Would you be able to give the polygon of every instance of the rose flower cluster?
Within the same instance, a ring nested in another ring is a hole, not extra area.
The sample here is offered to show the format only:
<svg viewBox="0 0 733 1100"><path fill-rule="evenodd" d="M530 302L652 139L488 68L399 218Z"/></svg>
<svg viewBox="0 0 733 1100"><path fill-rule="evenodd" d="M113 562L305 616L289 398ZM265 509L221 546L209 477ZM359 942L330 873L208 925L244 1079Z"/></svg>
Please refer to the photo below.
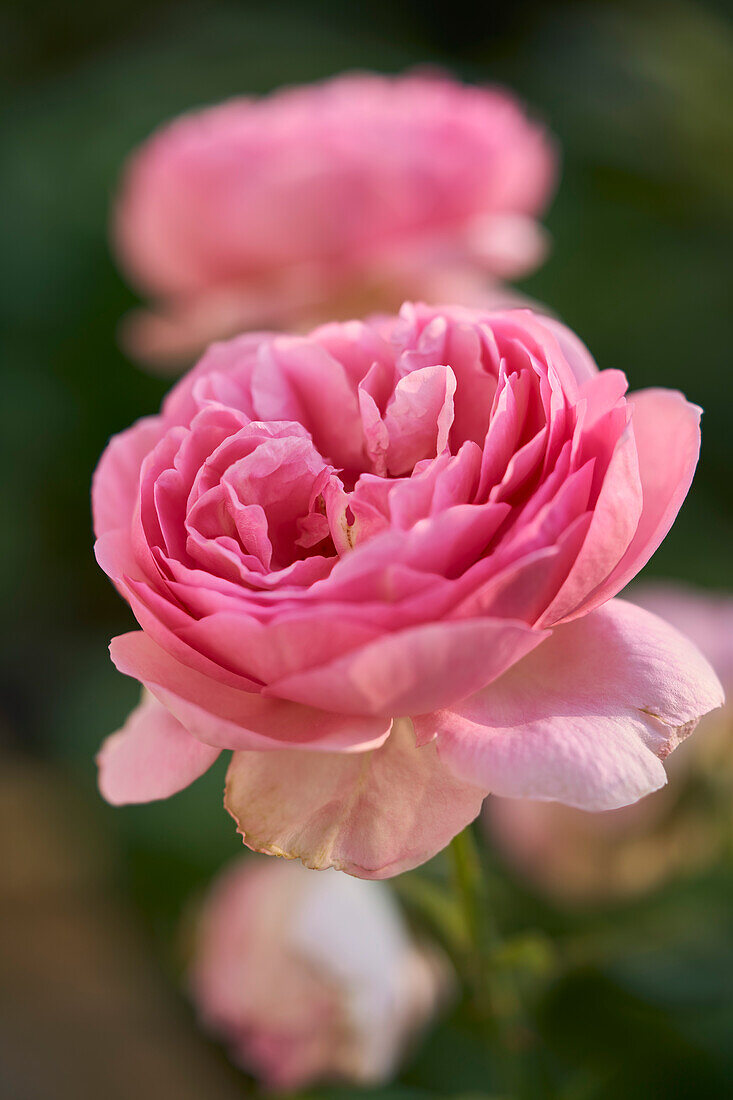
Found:
<svg viewBox="0 0 733 1100"><path fill-rule="evenodd" d="M397 316L325 325L304 336L249 334L213 346L169 394L159 415L147 417L111 441L95 474L93 493L98 561L130 605L141 628L111 642L114 664L145 687L140 707L100 751L101 791L115 804L165 797L191 783L225 750L232 752L224 798L247 846L370 878L388 877L428 859L478 814L485 794L528 797L599 811L631 803L665 783L662 761L705 713L723 702L718 678L694 645L652 613L614 597L647 561L670 527L690 484L699 449L699 410L674 391L651 390L629 395L623 372L599 369L573 333L526 310L499 312L407 304Z"/></svg>

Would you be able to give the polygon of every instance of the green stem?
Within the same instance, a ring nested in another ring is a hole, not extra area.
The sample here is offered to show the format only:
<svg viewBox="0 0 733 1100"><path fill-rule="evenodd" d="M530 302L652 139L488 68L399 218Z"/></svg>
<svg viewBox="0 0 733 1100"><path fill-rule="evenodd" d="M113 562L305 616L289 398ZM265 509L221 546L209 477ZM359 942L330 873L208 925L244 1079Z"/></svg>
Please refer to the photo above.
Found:
<svg viewBox="0 0 733 1100"><path fill-rule="evenodd" d="M518 989L511 972L500 958L501 938L493 918L486 880L473 834L470 825L454 838L450 846L455 887L461 904L468 941L465 962L465 979L470 990L475 1011L488 1038L492 1040L501 1055L503 1082L509 1096L516 1098L530 1096L529 1065L533 1059L528 1049L532 1044L532 1035L525 1020Z"/></svg>
<svg viewBox="0 0 733 1100"><path fill-rule="evenodd" d="M488 914L482 914L484 886L479 856L470 825L452 839L450 848L453 864L454 879L462 907L469 937L475 948L479 948L482 937L482 923L487 922Z"/></svg>

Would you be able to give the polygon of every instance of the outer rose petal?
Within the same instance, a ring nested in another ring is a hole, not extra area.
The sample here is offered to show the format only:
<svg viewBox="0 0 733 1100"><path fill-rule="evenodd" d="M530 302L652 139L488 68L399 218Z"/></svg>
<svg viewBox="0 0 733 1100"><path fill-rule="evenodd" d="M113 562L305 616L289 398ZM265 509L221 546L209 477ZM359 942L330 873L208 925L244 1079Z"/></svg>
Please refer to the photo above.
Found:
<svg viewBox="0 0 733 1100"><path fill-rule="evenodd" d="M209 678L196 670L179 663L143 632L133 632L114 638L110 645L111 659L120 672L140 680L195 738L218 748L257 750L278 749L283 744L297 743L308 749L354 751L370 749L383 742L389 731L389 721L381 718L349 717L266 697L259 693L247 692Z"/></svg>
<svg viewBox="0 0 733 1100"><path fill-rule="evenodd" d="M700 451L700 408L688 402L680 392L661 389L649 389L629 395L628 400L633 409L632 424L636 444L643 497L643 508L634 538L619 563L604 583L568 617L582 615L613 597L643 568L668 532L690 488Z"/></svg>
<svg viewBox="0 0 733 1100"><path fill-rule="evenodd" d="M456 778L439 761L435 745L416 746L409 720L397 720L385 745L370 753L357 755L304 753L295 749L273 753L235 752L227 776L225 806L233 817L247 846L257 851L301 860L306 866L316 869L334 867L361 878L387 878L419 865L443 848L456 834L478 815L485 792Z"/></svg>
<svg viewBox="0 0 733 1100"><path fill-rule="evenodd" d="M267 687L263 694L353 715L409 716L445 707L477 690L497 677L547 637L547 632L533 629L523 623L509 619L476 618L426 624L383 637L328 664L284 678Z"/></svg>
<svg viewBox="0 0 733 1100"><path fill-rule="evenodd" d="M548 626L577 616L579 607L585 609L586 599L597 587L599 578L606 577L625 553L635 536L643 510L643 496L636 445L633 434L627 430L617 443L592 514L587 535L558 592L541 621Z"/></svg>
<svg viewBox="0 0 733 1100"><path fill-rule="evenodd" d="M147 455L155 446L166 429L161 416L150 416L140 420L128 429L111 438L95 470L92 482L92 507L95 533L98 539L107 533L129 525L134 509L139 486L140 466Z"/></svg>
<svg viewBox="0 0 733 1100"><path fill-rule="evenodd" d="M585 345L576 334L563 323L552 316L543 315L542 323L551 330L558 342L565 358L569 364L577 381L581 385L589 381L599 373L595 361ZM541 306L538 312L543 313Z"/></svg>
<svg viewBox="0 0 733 1100"><path fill-rule="evenodd" d="M657 615L672 624L694 642L713 666L728 694L733 690L733 597L727 592L701 589L677 582L650 580L635 584L624 593L634 603Z"/></svg>
<svg viewBox="0 0 733 1100"><path fill-rule="evenodd" d="M491 686L456 707L414 720L419 742L436 735L440 757L459 776L470 778L496 795L560 801L585 810L607 810L627 805L665 784L666 776L661 761L694 727L701 716L723 703L723 692L715 673L692 643L660 619L625 601L615 600L590 615L555 630L551 638Z"/></svg>
<svg viewBox="0 0 733 1100"><path fill-rule="evenodd" d="M145 692L144 697L119 731L106 739L97 757L99 788L106 801L114 805L145 802L166 798L183 789L208 770L220 753L219 749L202 743L190 735L165 707Z"/></svg>

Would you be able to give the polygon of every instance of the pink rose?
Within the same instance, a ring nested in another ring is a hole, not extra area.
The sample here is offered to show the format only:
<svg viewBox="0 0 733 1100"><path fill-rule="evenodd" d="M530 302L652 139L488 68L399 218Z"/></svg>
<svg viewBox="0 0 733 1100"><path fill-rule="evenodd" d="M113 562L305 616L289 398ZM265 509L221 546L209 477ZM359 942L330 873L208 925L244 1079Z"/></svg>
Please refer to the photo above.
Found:
<svg viewBox="0 0 733 1100"><path fill-rule="evenodd" d="M114 240L122 264L138 287L156 301L152 313L135 314L126 331L132 351L148 361L189 360L212 340L264 324L280 327L397 308L405 296L474 303L479 293L486 297L486 277L512 278L536 267L544 253L544 236L535 220L549 200L556 176L556 154L548 136L504 89L469 87L434 73L393 77L353 73L310 86L281 90L261 99L240 98L181 118L161 129L134 154L123 181L115 219Z"/></svg>
<svg viewBox="0 0 733 1100"><path fill-rule="evenodd" d="M635 893L651 887L675 873L696 869L717 857L729 842L733 791L733 717L729 706L706 717L694 739L674 758L670 784L639 804L594 816L562 805L511 799L488 799L485 804L485 821L491 839L510 864L542 890L568 901L584 901ZM708 593L676 584L649 583L634 585L627 594L635 603L667 619L697 644L718 674L727 693L733 690L733 598L723 593Z"/></svg>
<svg viewBox="0 0 733 1100"><path fill-rule="evenodd" d="M272 1088L291 1091L317 1081L349 1081L367 1086L390 1079L407 1044L425 1027L452 984L448 962L441 956L413 942L387 886L332 873L316 875L291 862L239 860L222 875L207 898L201 915L191 971L191 989L203 1024L226 1041L235 1060Z"/></svg>
<svg viewBox="0 0 733 1100"><path fill-rule="evenodd" d="M249 847L368 877L390 876L429 858L477 815L484 793L558 800L593 811L626 805L665 784L662 760L723 697L717 678L695 647L655 615L613 597L635 575L664 537L690 485L699 449L699 410L674 391L649 390L628 397L621 371L599 371L578 339L556 322L522 311L490 313L406 305L398 317L323 326L307 337L249 334L214 347L170 393L159 415L144 419L111 441L94 476L93 494L98 561L131 606L142 630L113 639L110 653L119 670L143 682L151 696L100 752L101 791L113 803L170 796L206 770L222 749L233 750L225 801Z"/></svg>

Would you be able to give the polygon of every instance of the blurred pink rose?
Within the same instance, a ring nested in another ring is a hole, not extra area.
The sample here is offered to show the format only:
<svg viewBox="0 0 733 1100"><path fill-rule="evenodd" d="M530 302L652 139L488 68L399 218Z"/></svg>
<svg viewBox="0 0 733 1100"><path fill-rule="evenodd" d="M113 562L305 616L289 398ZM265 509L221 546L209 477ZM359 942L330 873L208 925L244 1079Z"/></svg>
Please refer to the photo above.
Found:
<svg viewBox="0 0 733 1100"><path fill-rule="evenodd" d="M121 187L113 236L122 265L139 288L154 299L153 312L133 314L125 334L132 352L149 361L189 360L212 340L264 324L285 327L397 308L405 296L473 303L487 294L486 277L513 278L534 268L544 256L545 238L535 219L547 204L556 178L556 153L548 136L504 89L467 87L437 73L393 77L354 73L309 86L281 90L259 100L242 98L180 118L153 135L132 158Z"/></svg>
<svg viewBox="0 0 733 1100"><path fill-rule="evenodd" d="M539 887L565 900L587 900L626 894L648 888L676 872L698 868L717 856L730 841L733 818L733 714L730 705L705 717L695 737L674 758L669 785L636 805L606 813L592 815L557 804L510 799L486 799L485 818L491 838L510 863ZM665 618L693 640L717 672L728 695L733 691L733 598L727 594L706 592L681 585L649 582L632 586L627 595L637 604Z"/></svg>
<svg viewBox="0 0 733 1100"><path fill-rule="evenodd" d="M391 1077L407 1044L424 1028L451 987L448 960L413 942L387 886L332 873L315 874L292 862L239 860L220 877L206 901L199 924L191 973L191 990L203 1024L226 1041L235 1060L272 1088L290 1090L320 1081L348 1081L364 1085L381 1083Z"/></svg>
<svg viewBox="0 0 733 1100"><path fill-rule="evenodd" d="M100 752L101 788L108 801L122 803L169 796L205 771L223 748L233 750L225 801L249 847L372 878L393 875L430 857L478 814L484 793L551 799L598 811L631 803L666 782L662 760L723 697L717 678L694 646L656 616L612 597L637 573L665 535L690 485L699 449L699 410L674 391L649 390L628 397L621 371L598 371L580 341L562 326L522 310L495 314L407 305L398 317L323 326L307 337L249 334L214 347L170 393L160 415L144 419L111 441L94 476L93 497L98 561L132 607L142 630L112 640L115 666L144 683L151 696Z"/></svg>

